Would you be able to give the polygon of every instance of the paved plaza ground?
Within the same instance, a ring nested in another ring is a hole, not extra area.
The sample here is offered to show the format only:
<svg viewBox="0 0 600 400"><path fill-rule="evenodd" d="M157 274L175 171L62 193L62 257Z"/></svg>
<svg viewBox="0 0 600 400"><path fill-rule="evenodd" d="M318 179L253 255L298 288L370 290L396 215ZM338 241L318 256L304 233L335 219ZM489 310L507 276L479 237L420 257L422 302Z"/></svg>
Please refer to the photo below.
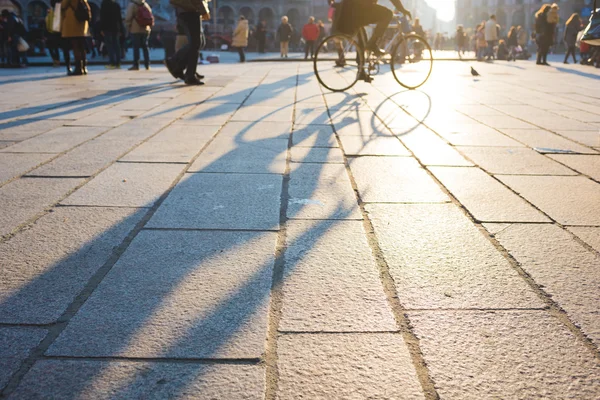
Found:
<svg viewBox="0 0 600 400"><path fill-rule="evenodd" d="M576 65L535 66L533 62L473 63L482 76L474 80L467 63L439 61L429 82L417 91L404 91L388 72L345 93L328 93L319 86L309 63L278 62L201 66L207 85L193 88L174 81L161 65L145 72L109 71L94 66L87 77L67 77L52 67L0 72L0 398L19 399L501 399L599 399L600 390L600 70Z"/></svg>

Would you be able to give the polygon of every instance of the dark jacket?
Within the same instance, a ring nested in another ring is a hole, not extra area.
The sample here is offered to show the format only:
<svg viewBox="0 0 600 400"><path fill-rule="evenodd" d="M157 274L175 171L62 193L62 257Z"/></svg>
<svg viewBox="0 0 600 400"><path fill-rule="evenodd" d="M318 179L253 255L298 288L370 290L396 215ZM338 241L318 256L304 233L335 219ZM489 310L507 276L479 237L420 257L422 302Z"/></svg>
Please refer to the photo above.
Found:
<svg viewBox="0 0 600 400"><path fill-rule="evenodd" d="M577 36L580 30L580 28L579 24L570 24L572 25L566 26L566 27L563 38L565 43L568 47L571 47L576 46Z"/></svg>
<svg viewBox="0 0 600 400"><path fill-rule="evenodd" d="M518 44L518 37L517 32L518 31L514 30L510 32L509 33L507 40L507 45L510 47L516 47Z"/></svg>
<svg viewBox="0 0 600 400"><path fill-rule="evenodd" d="M547 12L544 13L537 16L536 15L535 24L536 41L540 46L545 44L550 45L553 39L553 30L554 28L552 24L548 23L547 18Z"/></svg>
<svg viewBox="0 0 600 400"><path fill-rule="evenodd" d="M100 10L100 27L101 31L105 33L118 34L124 34L124 26L121 13L121 9L120 5L113 0L103 0Z"/></svg>
<svg viewBox="0 0 600 400"><path fill-rule="evenodd" d="M293 28L291 24L284 24L282 23L279 27L277 31L278 36L280 42L289 42L291 39L293 32Z"/></svg>

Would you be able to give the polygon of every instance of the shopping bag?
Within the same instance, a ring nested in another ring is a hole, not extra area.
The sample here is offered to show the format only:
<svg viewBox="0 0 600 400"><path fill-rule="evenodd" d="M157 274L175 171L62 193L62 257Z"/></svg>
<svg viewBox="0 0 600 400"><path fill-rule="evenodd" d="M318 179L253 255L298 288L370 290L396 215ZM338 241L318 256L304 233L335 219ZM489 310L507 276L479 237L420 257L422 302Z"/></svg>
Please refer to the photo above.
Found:
<svg viewBox="0 0 600 400"><path fill-rule="evenodd" d="M55 32L60 32L61 30L61 4L60 2L55 5L53 13L52 30Z"/></svg>
<svg viewBox="0 0 600 400"><path fill-rule="evenodd" d="M17 44L17 48L18 52L23 53L28 51L30 47L26 41L21 37L19 37Z"/></svg>
<svg viewBox="0 0 600 400"><path fill-rule="evenodd" d="M600 46L600 12L597 8L597 0L594 0L593 8L593 12L591 16L590 21L588 25L585 29L583 35L581 39L583 42L593 46Z"/></svg>

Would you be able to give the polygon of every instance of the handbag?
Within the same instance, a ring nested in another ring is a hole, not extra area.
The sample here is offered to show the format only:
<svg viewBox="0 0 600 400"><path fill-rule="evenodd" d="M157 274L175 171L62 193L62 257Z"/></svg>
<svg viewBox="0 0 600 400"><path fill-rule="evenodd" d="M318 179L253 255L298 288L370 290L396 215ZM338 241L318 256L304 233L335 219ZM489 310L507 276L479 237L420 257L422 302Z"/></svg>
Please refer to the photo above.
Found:
<svg viewBox="0 0 600 400"><path fill-rule="evenodd" d="M28 51L30 47L28 43L21 37L19 37L17 44L17 48L18 52L22 53Z"/></svg>
<svg viewBox="0 0 600 400"><path fill-rule="evenodd" d="M600 46L600 13L597 7L597 0L594 0L593 9L589 24L585 29L583 35L581 39L583 42L593 46Z"/></svg>
<svg viewBox="0 0 600 400"><path fill-rule="evenodd" d="M52 28L53 32L60 32L61 30L61 4L60 2L55 5L53 13Z"/></svg>

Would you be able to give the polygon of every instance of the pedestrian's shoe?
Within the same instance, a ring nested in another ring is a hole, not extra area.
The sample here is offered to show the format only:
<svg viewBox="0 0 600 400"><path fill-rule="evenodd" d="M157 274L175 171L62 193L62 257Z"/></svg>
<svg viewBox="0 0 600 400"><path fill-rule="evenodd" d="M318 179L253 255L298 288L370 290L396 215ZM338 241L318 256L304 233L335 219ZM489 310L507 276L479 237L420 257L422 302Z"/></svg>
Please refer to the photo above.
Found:
<svg viewBox="0 0 600 400"><path fill-rule="evenodd" d="M82 71L84 75L87 75L88 73L87 64L88 66L87 60L83 61L82 62Z"/></svg>
<svg viewBox="0 0 600 400"><path fill-rule="evenodd" d="M543 62L542 65L546 66L550 66L550 64L546 62Z"/></svg>
<svg viewBox="0 0 600 400"><path fill-rule="evenodd" d="M145 68L146 70L150 70L150 65L149 64L145 64Z"/></svg>
<svg viewBox="0 0 600 400"><path fill-rule="evenodd" d="M139 70L139 66L135 65L133 65L129 68L127 69L130 71L135 71Z"/></svg>
<svg viewBox="0 0 600 400"><path fill-rule="evenodd" d="M196 73L195 76L198 80L203 80L205 77L206 76Z"/></svg>
<svg viewBox="0 0 600 400"><path fill-rule="evenodd" d="M75 63L75 68L73 71L72 75L75 76L79 76L83 75L82 64L82 62L80 61Z"/></svg>
<svg viewBox="0 0 600 400"><path fill-rule="evenodd" d="M385 53L385 51L381 49L374 43L369 43L367 46L367 50L372 52L376 57L380 57L384 55Z"/></svg>
<svg viewBox="0 0 600 400"><path fill-rule="evenodd" d="M358 77L358 78L356 79L365 81L367 83L371 83L373 80L373 78L368 75L364 70L363 70L359 72Z"/></svg>
<svg viewBox="0 0 600 400"><path fill-rule="evenodd" d="M73 75L73 70L71 68L70 62L67 62L66 64L67 76L69 76Z"/></svg>
<svg viewBox="0 0 600 400"><path fill-rule="evenodd" d="M176 79L180 79L184 80L184 78L183 71L177 71L176 69L174 60L173 60L169 58L165 60L165 64L170 74Z"/></svg>
<svg viewBox="0 0 600 400"><path fill-rule="evenodd" d="M186 85L190 85L195 86L204 85L204 82L203 82L195 77L194 78L188 79L187 79L184 81Z"/></svg>
<svg viewBox="0 0 600 400"><path fill-rule="evenodd" d="M119 64L117 65L115 65L114 68L117 69L121 69L121 65Z"/></svg>

